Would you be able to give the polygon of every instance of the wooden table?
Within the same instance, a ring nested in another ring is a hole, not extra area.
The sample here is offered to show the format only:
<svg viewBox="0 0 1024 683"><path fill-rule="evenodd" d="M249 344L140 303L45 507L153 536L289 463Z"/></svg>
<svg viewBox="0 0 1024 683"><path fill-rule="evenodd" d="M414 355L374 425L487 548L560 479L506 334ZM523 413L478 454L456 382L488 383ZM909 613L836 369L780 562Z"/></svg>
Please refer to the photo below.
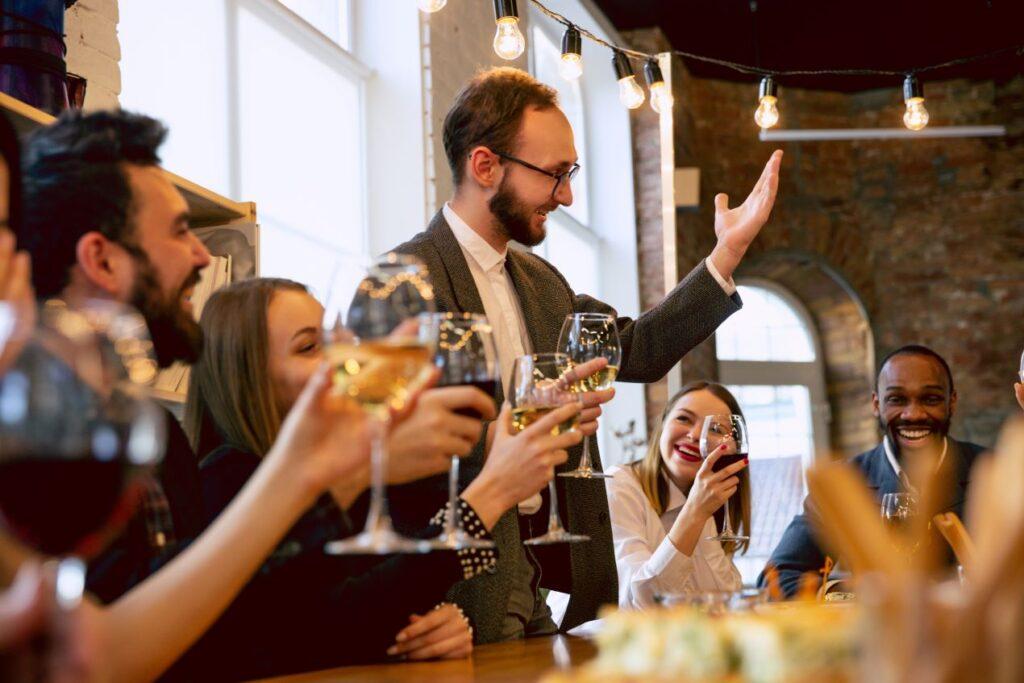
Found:
<svg viewBox="0 0 1024 683"><path fill-rule="evenodd" d="M592 641L571 636L557 635L488 645L478 646L471 658L462 660L415 663L386 664L346 667L265 680L261 683L319 683L353 681L373 683L388 683L394 681L407 683L503 683L536 681L546 672L555 668L566 668L583 664L596 656L596 647Z"/></svg>

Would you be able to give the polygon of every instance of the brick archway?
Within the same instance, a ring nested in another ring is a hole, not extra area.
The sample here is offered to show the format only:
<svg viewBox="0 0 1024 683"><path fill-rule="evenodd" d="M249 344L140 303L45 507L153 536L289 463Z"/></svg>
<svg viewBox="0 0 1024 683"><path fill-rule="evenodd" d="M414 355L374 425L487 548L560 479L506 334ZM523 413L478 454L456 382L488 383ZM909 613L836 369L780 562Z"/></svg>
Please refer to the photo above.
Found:
<svg viewBox="0 0 1024 683"><path fill-rule="evenodd" d="M805 306L815 324L822 350L829 407L831 411L829 441L835 453L847 456L872 448L877 444L878 434L870 403L875 365L873 332L866 310L860 298L849 283L818 255L800 251L775 250L748 255L736 274L737 278L763 278L785 288Z"/></svg>

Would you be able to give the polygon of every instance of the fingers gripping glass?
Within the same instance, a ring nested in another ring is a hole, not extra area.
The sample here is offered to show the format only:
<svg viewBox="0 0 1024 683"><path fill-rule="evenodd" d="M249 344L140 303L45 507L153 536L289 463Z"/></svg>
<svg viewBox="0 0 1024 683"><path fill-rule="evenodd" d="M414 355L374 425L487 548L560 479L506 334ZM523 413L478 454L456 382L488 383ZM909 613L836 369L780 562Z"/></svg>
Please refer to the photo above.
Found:
<svg viewBox="0 0 1024 683"><path fill-rule="evenodd" d="M570 184L580 170L580 165L576 162L567 170L560 173L551 172L525 161L510 155L500 152L493 152L499 157L505 160L513 162L529 169L547 176L555 180L555 184L552 191L551 196L553 198L563 183Z"/></svg>
<svg viewBox="0 0 1024 683"><path fill-rule="evenodd" d="M726 445L725 452L719 456L713 467L713 471L719 471L748 457L749 443L745 421L741 415L710 415L705 418L701 432L700 447L702 457L706 459L715 449L724 444ZM736 534L732 531L728 500L724 507L724 524L721 533L708 539L723 542L732 542L737 543L749 540L749 536Z"/></svg>
<svg viewBox="0 0 1024 683"><path fill-rule="evenodd" d="M513 413L513 427L517 432L525 429L531 424L554 410L566 405L580 402L581 398L578 381L573 377L571 360L563 353L546 353L521 356L514 362L509 399ZM541 536L528 539L523 544L530 545L543 545L568 542L581 542L590 540L589 536L572 534L562 526L559 518L557 492L554 477L548 482L550 503L548 532ZM557 426L552 432L561 433L578 428L579 414Z"/></svg>
<svg viewBox="0 0 1024 683"><path fill-rule="evenodd" d="M578 313L567 315L563 324L558 345L559 350L567 354L572 362L577 365L601 358L607 359L608 364L604 368L582 380L587 391L597 391L611 388L616 378L621 360L621 345L615 319L612 315L593 313ZM583 453L576 469L568 472L562 472L557 476L575 478L610 478L610 476L593 468L589 448L589 437L585 436L583 442Z"/></svg>
<svg viewBox="0 0 1024 683"><path fill-rule="evenodd" d="M433 294L425 266L411 257L389 254L368 265L342 255L337 259L325 292L324 335L325 355L331 367L333 390L359 404L374 424L371 458L371 499L364 531L354 537L330 542L324 547L328 554L380 554L430 552L430 545L423 541L404 537L394 530L388 510L386 496L388 457L386 437L392 412L402 410L430 376L432 357L436 343L436 319L420 314L433 312Z"/></svg>
<svg viewBox="0 0 1024 683"><path fill-rule="evenodd" d="M441 371L439 386L474 386L493 398L496 392L498 373L498 358L492 329L485 316L471 313L436 313L437 343L433 362ZM429 543L436 549L495 548L494 542L473 537L461 528L457 514L460 459L456 456L452 456L449 477L449 504L443 532ZM462 415L480 420L481 415L469 407L458 411Z"/></svg>

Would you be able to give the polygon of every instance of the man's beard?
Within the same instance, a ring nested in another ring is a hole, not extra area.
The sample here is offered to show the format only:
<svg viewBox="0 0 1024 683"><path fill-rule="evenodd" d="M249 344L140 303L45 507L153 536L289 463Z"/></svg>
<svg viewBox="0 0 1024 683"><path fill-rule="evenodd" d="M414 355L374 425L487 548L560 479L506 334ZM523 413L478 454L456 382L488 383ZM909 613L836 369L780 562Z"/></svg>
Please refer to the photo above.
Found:
<svg viewBox="0 0 1024 683"><path fill-rule="evenodd" d="M167 300L161 293L157 276L150 260L144 255L136 258L138 274L130 302L142 315L149 329L158 365L165 368L178 360L191 364L197 362L203 343L203 333L201 327L181 305L183 291L197 283L200 278L198 268Z"/></svg>
<svg viewBox="0 0 1024 683"><path fill-rule="evenodd" d="M900 428L915 428L928 429L934 435L938 437L946 437L950 430L952 417L950 416L943 420L928 419L911 421L896 419L886 424L880 416L879 423L895 455L901 456L901 444L897 433Z"/></svg>
<svg viewBox="0 0 1024 683"><path fill-rule="evenodd" d="M515 194L508 182L507 174L502 180L496 193L489 202L489 209L497 221L497 225L507 238L514 240L526 246L533 247L541 243L546 236L546 231L543 227L538 237L531 233L531 221L535 211L525 206Z"/></svg>

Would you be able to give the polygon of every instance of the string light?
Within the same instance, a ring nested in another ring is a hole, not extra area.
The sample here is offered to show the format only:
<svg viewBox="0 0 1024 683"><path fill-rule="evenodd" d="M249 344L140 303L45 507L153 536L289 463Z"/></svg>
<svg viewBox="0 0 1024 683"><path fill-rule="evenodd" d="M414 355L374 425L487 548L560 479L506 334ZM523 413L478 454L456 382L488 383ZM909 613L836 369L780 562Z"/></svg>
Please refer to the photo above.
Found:
<svg viewBox="0 0 1024 683"><path fill-rule="evenodd" d="M525 49L526 44L525 39L519 27L519 18L516 0L494 0L495 16L497 27L493 43L494 49L498 56L506 60L513 60L521 56Z"/></svg>
<svg viewBox="0 0 1024 683"><path fill-rule="evenodd" d="M426 13L433 13L443 9L447 2L447 0L417 0L418 4L420 10Z"/></svg>
<svg viewBox="0 0 1024 683"><path fill-rule="evenodd" d="M658 113L664 113L671 112L674 100L671 89L665 81L658 63L654 59L645 61L644 70L645 78L650 90L651 96L651 105L653 110Z"/></svg>
<svg viewBox="0 0 1024 683"><path fill-rule="evenodd" d="M771 76L766 76L761 81L759 88L759 105L754 115L755 121L762 129L772 128L778 122L779 114L777 107L777 86L774 80Z"/></svg>
<svg viewBox="0 0 1024 683"><path fill-rule="evenodd" d="M907 107L903 117L904 123L908 129L916 131L925 128L929 120L929 114L924 104L923 88L915 75L911 74L906 76L903 84L904 100Z"/></svg>
<svg viewBox="0 0 1024 683"><path fill-rule="evenodd" d="M811 69L773 70L673 49L670 54L683 58L730 69L738 73L762 77L759 104L754 120L763 128L770 128L778 122L777 93L776 77L853 76L904 76L906 71L875 69ZM646 61L656 59L655 55L622 47L602 38L549 8L540 0L529 0L540 12L567 28L563 41L563 60L559 67L564 78L575 78L571 74L582 71L581 61L572 57L566 59L565 38L572 32L612 51L619 87L620 99L629 109L641 106L645 98L644 91L636 82L629 61L630 57ZM904 82L904 98L908 108L903 120L909 129L918 130L928 125L928 115L919 83L914 75L909 75ZM1011 53L1017 57L1024 56L1024 44L1018 44L983 53L916 68L916 74L983 61ZM511 16L522 47L510 57L506 57L498 47L498 35L495 39L495 50L506 59L517 58L525 47L525 41L518 29L518 14L515 10L515 0L495 0L496 17ZM672 94L666 86L667 96L659 96L652 86L652 106L657 111ZM513 10L504 14L499 8L503 9L510 4ZM574 66L566 66L566 61L577 61ZM907 95L908 89L917 94L911 96Z"/></svg>
<svg viewBox="0 0 1024 683"><path fill-rule="evenodd" d="M613 64L619 85L619 98L623 105L630 109L635 109L641 106L645 99L645 93L636 81L634 72L628 56L621 51L615 50L613 57Z"/></svg>
<svg viewBox="0 0 1024 683"><path fill-rule="evenodd" d="M573 26L568 26L562 38L562 52L559 67L559 71L562 77L567 80L577 80L583 74L582 51L582 42L580 32Z"/></svg>

